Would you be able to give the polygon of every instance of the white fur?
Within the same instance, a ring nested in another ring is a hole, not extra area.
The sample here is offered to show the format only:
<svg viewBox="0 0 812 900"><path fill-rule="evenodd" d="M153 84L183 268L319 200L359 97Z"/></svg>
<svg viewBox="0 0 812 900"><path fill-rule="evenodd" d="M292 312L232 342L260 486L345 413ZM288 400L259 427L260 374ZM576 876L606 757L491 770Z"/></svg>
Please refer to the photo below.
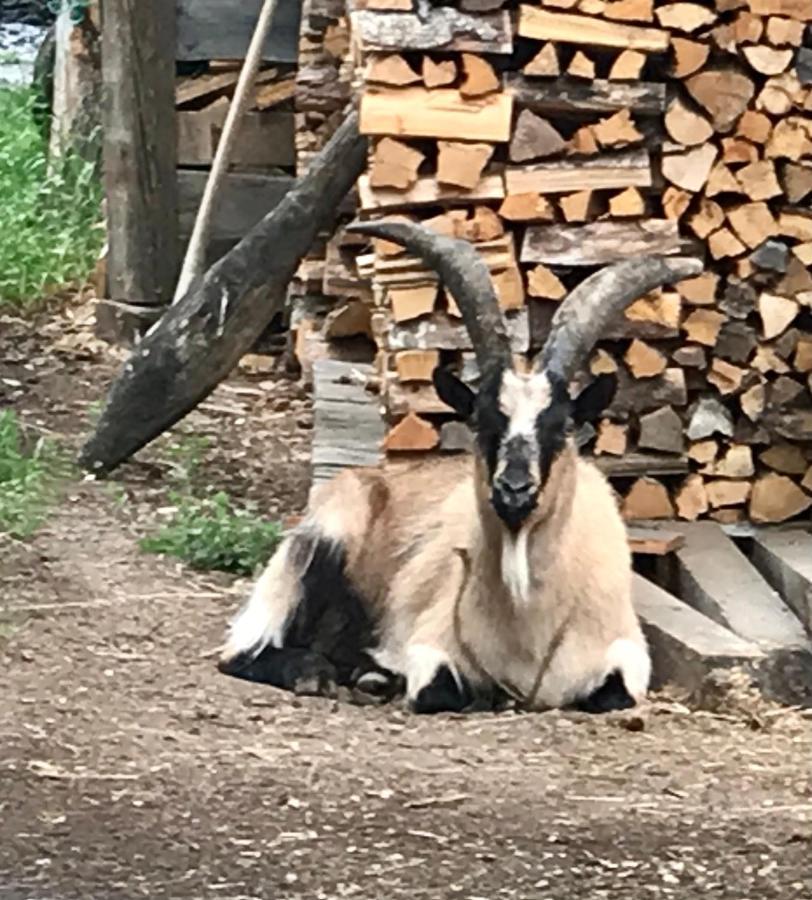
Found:
<svg viewBox="0 0 812 900"><path fill-rule="evenodd" d="M502 570L502 579L509 592L514 603L519 606L526 606L530 600L531 576L529 559L528 534L528 528L523 528L514 536L504 530L503 536L501 566Z"/></svg>
<svg viewBox="0 0 812 900"><path fill-rule="evenodd" d="M548 408L552 397L549 379L544 372L527 375L507 370L503 375L499 398L500 408L509 420L507 438L520 435L530 438L535 438L536 421L540 413Z"/></svg>
<svg viewBox="0 0 812 900"><path fill-rule="evenodd" d="M648 689L651 672L651 661L645 645L639 644L627 638L618 638L609 647L606 654L606 675L617 669L621 672L625 686L630 695L638 702L643 699Z"/></svg>
<svg viewBox="0 0 812 900"><path fill-rule="evenodd" d="M439 668L444 665L449 668L460 690L462 689L460 677L453 663L446 653L430 645L421 643L415 643L406 647L405 656L405 675L407 683L407 696L410 700L414 700L420 691L432 682Z"/></svg>

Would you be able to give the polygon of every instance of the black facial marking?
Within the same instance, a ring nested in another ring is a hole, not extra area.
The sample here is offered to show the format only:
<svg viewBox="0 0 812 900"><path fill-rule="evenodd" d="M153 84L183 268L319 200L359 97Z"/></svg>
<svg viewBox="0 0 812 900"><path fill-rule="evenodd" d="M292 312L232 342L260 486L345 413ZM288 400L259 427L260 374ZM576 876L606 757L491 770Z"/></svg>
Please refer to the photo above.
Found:
<svg viewBox="0 0 812 900"><path fill-rule="evenodd" d="M281 648L267 647L254 658L249 654L241 654L231 660L219 662L218 667L222 673L245 680L267 684L299 694L332 696L339 681L336 668L322 655L302 648Z"/></svg>
<svg viewBox="0 0 812 900"><path fill-rule="evenodd" d="M499 400L503 370L488 371L481 379L477 400L474 426L476 433L478 447L485 462L490 479L492 478L496 468L500 446L508 427L508 419L501 410Z"/></svg>
<svg viewBox="0 0 812 900"><path fill-rule="evenodd" d="M551 400L549 406L536 419L536 430L540 456L539 461L542 483L547 480L553 461L565 446L570 419L571 407L567 385L549 375L551 390Z"/></svg>
<svg viewBox="0 0 812 900"><path fill-rule="evenodd" d="M467 679L461 677L458 683L448 666L439 667L431 682L419 691L416 697L412 700L410 705L413 712L421 714L431 714L441 712L462 712L473 700L473 693Z"/></svg>
<svg viewBox="0 0 812 900"><path fill-rule="evenodd" d="M573 708L579 711L598 714L635 707L635 702L627 690L621 673L616 669L607 676L603 683L588 696L577 701L573 704Z"/></svg>

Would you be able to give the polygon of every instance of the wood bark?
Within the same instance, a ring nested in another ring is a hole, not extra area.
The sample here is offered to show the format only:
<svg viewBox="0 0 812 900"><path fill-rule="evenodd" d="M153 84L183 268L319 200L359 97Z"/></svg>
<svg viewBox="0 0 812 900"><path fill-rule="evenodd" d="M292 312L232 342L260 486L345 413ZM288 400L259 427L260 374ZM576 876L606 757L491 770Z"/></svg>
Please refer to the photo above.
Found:
<svg viewBox="0 0 812 900"><path fill-rule="evenodd" d="M148 333L116 378L97 426L81 450L79 461L84 468L97 473L110 471L186 415L213 390L260 335L284 301L287 285L319 231L329 224L339 204L366 164L366 141L359 136L357 115L350 114L301 180L278 205L224 257L192 285L188 293L166 312L158 324Z"/></svg>

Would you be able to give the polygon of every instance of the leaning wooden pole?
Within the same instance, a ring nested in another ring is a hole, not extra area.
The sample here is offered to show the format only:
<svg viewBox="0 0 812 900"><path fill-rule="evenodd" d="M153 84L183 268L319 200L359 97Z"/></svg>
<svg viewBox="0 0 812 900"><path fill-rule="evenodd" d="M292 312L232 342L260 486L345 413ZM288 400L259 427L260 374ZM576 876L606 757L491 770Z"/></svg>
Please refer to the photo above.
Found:
<svg viewBox="0 0 812 900"><path fill-rule="evenodd" d="M90 471L100 473L112 470L191 411L228 375L243 353L250 348L284 302L287 285L320 230L329 225L343 197L347 194L366 164L366 139L359 135L357 113L348 116L302 178L273 211L266 215L229 253L204 274L146 335L113 383L97 427L80 452L79 464Z"/></svg>
<svg viewBox="0 0 812 900"><path fill-rule="evenodd" d="M262 59L262 53L277 4L277 0L263 0L263 4L228 112L199 208L174 295L173 303L177 303L187 292L193 280L203 272L205 256L216 200L228 168L232 151L239 133L239 123L245 113L251 98L251 94Z"/></svg>

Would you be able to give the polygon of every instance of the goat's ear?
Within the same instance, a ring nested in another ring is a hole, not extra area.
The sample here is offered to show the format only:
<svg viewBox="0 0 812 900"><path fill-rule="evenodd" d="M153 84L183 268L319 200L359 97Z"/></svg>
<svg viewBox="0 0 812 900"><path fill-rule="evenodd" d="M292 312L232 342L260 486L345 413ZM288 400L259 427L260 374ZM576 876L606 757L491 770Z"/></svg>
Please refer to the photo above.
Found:
<svg viewBox="0 0 812 900"><path fill-rule="evenodd" d="M476 394L449 370L438 366L433 370L433 380L434 386L441 400L453 409L467 421L472 418L475 408Z"/></svg>
<svg viewBox="0 0 812 900"><path fill-rule="evenodd" d="M613 401L618 385L617 377L612 374L604 374L593 380L572 402L572 418L576 427L589 422L594 422L598 417Z"/></svg>

